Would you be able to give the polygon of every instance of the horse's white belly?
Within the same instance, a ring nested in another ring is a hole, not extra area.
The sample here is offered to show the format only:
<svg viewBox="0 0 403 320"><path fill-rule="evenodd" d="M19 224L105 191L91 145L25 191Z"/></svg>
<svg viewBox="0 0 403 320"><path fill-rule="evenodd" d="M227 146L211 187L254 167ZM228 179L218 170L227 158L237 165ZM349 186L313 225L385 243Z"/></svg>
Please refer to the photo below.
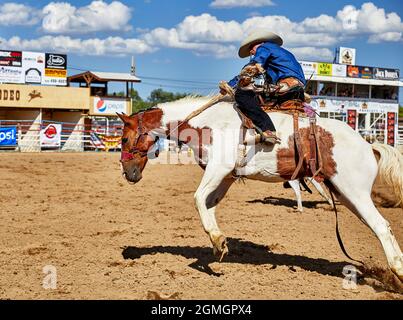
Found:
<svg viewBox="0 0 403 320"><path fill-rule="evenodd" d="M277 168L277 147L274 149L269 151L266 146L265 148L258 149L257 152L253 152L249 159L247 159L247 163L244 167L240 167L236 169L236 173L241 176L245 176L250 179L263 181L268 182L277 182L285 180L279 176ZM256 148L260 148L259 146Z"/></svg>

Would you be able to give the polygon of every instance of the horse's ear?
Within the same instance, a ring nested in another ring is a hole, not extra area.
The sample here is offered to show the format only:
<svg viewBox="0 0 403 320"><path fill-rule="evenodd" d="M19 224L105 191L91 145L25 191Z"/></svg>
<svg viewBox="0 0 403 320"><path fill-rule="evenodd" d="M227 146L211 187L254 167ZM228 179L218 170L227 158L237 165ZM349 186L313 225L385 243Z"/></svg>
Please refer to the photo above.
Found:
<svg viewBox="0 0 403 320"><path fill-rule="evenodd" d="M117 115L125 124L128 123L128 116L124 113L118 114L120 113L116 112Z"/></svg>

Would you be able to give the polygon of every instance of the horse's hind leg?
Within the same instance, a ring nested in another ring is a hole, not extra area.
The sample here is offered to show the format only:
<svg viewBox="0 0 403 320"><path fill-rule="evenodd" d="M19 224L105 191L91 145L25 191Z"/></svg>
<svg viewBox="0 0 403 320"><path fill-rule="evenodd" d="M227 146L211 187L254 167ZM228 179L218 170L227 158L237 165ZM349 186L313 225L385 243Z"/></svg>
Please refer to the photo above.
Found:
<svg viewBox="0 0 403 320"><path fill-rule="evenodd" d="M394 273L403 281L403 256L400 248L393 234L388 221L384 219L375 206L370 195L372 184L362 178L361 181L355 179L355 183L348 179L344 180L339 175L332 179L331 180L332 185L337 189L336 193L340 201L344 204L364 222L375 234L379 240L384 250L389 266Z"/></svg>
<svg viewBox="0 0 403 320"><path fill-rule="evenodd" d="M226 244L226 239L217 225L215 214L215 208L225 195L229 188L235 180L234 178L227 176L231 171L217 170L207 167L202 180L195 194L195 201L201 220L204 230L208 234L213 245L214 253L222 258L226 254L229 252Z"/></svg>
<svg viewBox="0 0 403 320"><path fill-rule="evenodd" d="M323 198L333 207L333 203L332 201L323 189L320 183L316 181L316 180L312 178L308 178L308 179L316 189Z"/></svg>

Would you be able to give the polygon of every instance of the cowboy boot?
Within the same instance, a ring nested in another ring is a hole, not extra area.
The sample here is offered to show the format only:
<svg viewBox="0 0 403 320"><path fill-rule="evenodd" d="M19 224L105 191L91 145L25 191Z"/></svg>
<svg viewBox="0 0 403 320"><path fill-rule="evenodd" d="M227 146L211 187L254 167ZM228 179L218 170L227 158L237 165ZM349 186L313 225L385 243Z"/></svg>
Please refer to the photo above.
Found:
<svg viewBox="0 0 403 320"><path fill-rule="evenodd" d="M277 136L275 131L265 130L267 131L262 132L261 135L261 142L264 143L269 144L273 144L280 143L281 141L281 139L277 137Z"/></svg>

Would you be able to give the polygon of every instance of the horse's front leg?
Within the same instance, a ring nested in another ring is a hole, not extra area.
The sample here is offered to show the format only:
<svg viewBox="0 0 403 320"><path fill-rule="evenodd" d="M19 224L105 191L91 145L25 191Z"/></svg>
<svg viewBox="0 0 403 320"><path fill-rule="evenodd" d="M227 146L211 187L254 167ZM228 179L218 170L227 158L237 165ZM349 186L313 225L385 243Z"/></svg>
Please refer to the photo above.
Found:
<svg viewBox="0 0 403 320"><path fill-rule="evenodd" d="M208 166L202 180L195 194L195 201L201 220L204 230L208 234L213 246L213 251L215 255L219 256L220 260L228 253L228 249L225 237L217 225L215 214L215 209L217 205L223 198L235 179L229 175L232 170L228 168L210 168Z"/></svg>
<svg viewBox="0 0 403 320"><path fill-rule="evenodd" d="M289 183L295 194L297 202L297 211L301 212L302 214L303 210L302 201L300 188L300 184L299 180L291 180L287 182Z"/></svg>

